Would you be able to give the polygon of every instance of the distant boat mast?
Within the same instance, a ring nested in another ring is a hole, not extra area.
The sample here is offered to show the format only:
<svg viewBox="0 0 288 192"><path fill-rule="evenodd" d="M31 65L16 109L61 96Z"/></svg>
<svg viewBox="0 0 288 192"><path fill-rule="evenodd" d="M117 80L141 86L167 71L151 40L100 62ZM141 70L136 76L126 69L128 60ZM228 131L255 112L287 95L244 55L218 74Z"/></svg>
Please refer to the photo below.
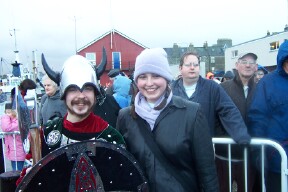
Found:
<svg viewBox="0 0 288 192"><path fill-rule="evenodd" d="M17 61L19 63L20 63L19 58L18 52L19 54L19 52L17 48L17 42L16 33L16 29L13 29L14 38L15 50L14 52L16 57L15 59L15 63ZM12 36L11 32L10 35ZM12 31L11 29L10 31Z"/></svg>
<svg viewBox="0 0 288 192"><path fill-rule="evenodd" d="M33 60L32 58L33 72L33 79L36 83L38 71L36 66L37 66L36 54L36 50L34 51L32 51L32 56Z"/></svg>
<svg viewBox="0 0 288 192"><path fill-rule="evenodd" d="M15 63L10 64L14 67L13 68L12 72L13 76L17 77L21 77L20 64L21 64L19 58L19 53L18 55L19 51L17 49L16 31L16 29L13 29L15 44L15 49L14 54L15 52ZM11 32L10 35L12 36ZM11 29L10 31L12 31Z"/></svg>

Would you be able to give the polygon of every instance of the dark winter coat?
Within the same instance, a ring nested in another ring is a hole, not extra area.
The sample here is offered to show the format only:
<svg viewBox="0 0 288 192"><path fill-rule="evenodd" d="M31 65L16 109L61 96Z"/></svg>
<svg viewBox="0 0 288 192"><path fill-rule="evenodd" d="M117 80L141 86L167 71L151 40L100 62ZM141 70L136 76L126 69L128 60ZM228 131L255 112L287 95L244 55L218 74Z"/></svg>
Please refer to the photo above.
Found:
<svg viewBox="0 0 288 192"><path fill-rule="evenodd" d="M160 114L156 120L154 128L152 132L153 136L161 151L171 164L179 171L179 175L183 174L188 182L184 182L189 186L189 190L185 190L177 180L171 175L168 172L161 162L158 161L153 153L148 146L146 140L141 133L137 121L145 121L138 116L135 120L131 115L131 107L125 108L120 110L117 123L117 128L123 136L128 149L140 163L149 182L150 191L154 192L175 191L179 192L186 191L198 192L203 185L205 192L210 191L218 191L218 184L211 138L206 118L200 110L199 104L185 100L177 96L173 96L171 101ZM145 120L146 128L152 130Z"/></svg>
<svg viewBox="0 0 288 192"><path fill-rule="evenodd" d="M95 105L93 109L93 112L94 114L99 116L106 121L113 127L116 127L116 124L119 111L121 109L119 105L116 101L114 97L111 95L106 94L104 102L100 105L99 105L98 101Z"/></svg>
<svg viewBox="0 0 288 192"><path fill-rule="evenodd" d="M248 125L252 136L271 139L279 142L288 154L288 74L284 71L283 66L284 61L288 59L288 41L285 41L280 47L278 52L277 59L277 69L273 72L266 75L260 80L257 86L255 93L248 115L249 120ZM270 171L276 172L280 173L280 157L279 153L274 150L270 149L266 153Z"/></svg>
<svg viewBox="0 0 288 192"><path fill-rule="evenodd" d="M172 82L171 86L173 94L181 97L185 99L199 103L203 112L206 116L210 128L211 136L215 136L217 135L215 127L217 118L219 117L222 124L226 131L234 141L240 144L246 144L250 142L250 136L248 135L246 126L244 122L238 109L222 87L218 84L212 80L204 79L200 76L194 94L189 98L186 93L183 84L183 79L181 78L173 82Z"/></svg>
<svg viewBox="0 0 288 192"><path fill-rule="evenodd" d="M249 82L248 83L248 93L247 98L245 98L243 86L243 84L239 76L238 72L235 72L235 77L231 80L226 81L220 84L223 87L226 92L230 97L236 106L238 108L245 123L247 125L247 121L248 112L254 92L255 92L256 84L254 81L254 76L250 78ZM232 154L232 158L240 159L243 158L243 151L242 147L238 146L233 146L232 144L232 148L231 150ZM216 154L219 155L227 157L227 146L223 145L215 145ZM216 136L222 137L226 137L229 136L221 124L219 120L218 119L219 124L218 124Z"/></svg>
<svg viewBox="0 0 288 192"><path fill-rule="evenodd" d="M243 88L243 84L239 76L238 72L236 72L236 75L232 80L226 81L220 84L224 89L226 92L230 97L239 110L245 123L247 124L248 118L248 111L251 104L252 99L255 91L256 85L255 81L254 80L254 76L250 78L249 82L248 83L248 94L246 99L245 97Z"/></svg>

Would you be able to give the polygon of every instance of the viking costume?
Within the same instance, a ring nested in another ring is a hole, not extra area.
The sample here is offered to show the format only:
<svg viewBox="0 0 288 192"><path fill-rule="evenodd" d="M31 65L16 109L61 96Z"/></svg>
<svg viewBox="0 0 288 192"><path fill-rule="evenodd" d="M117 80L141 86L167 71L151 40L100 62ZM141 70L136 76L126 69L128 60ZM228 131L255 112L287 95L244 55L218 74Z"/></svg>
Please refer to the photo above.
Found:
<svg viewBox="0 0 288 192"><path fill-rule="evenodd" d="M123 146L126 145L120 133L101 118L95 115L91 112L89 116L81 122L73 123L66 120L67 115L63 118L57 118L54 120L47 123L44 127L44 145L46 144L48 146L49 152L61 146L62 146L79 141L94 139L99 139L111 142L114 144L119 144ZM49 67L46 62L44 56L42 57L43 61L43 67L46 72L51 79L60 85L60 95L61 99L65 99L66 90L71 87L76 87L82 90L85 86L89 85L93 86L98 97L98 101L101 103L99 95L101 94L99 86L97 80L97 71L99 77L102 72L94 68L94 67L88 60L83 57L79 55L74 55L67 60L64 64L61 74L53 72ZM99 66L102 66L106 60L106 56L105 51L103 56L104 60Z"/></svg>
<svg viewBox="0 0 288 192"><path fill-rule="evenodd" d="M88 117L79 122L72 123L67 120L67 115L62 118L57 117L45 124L42 133L42 158L23 179L17 188L20 191L112 191L145 191L146 181L138 165L131 154L125 150L125 143L123 138L120 133L101 118L91 112ZM43 67L50 79L56 82L60 87L60 98L65 100L66 92L70 87L76 87L81 91L87 86L93 86L97 100L100 103L102 98L96 76L100 76L104 69L103 65L106 65L106 52L103 48L103 55L101 63L97 69L86 59L79 55L71 56L64 64L61 74L51 70L42 53L42 61Z"/></svg>
<svg viewBox="0 0 288 192"><path fill-rule="evenodd" d="M67 115L63 118L57 118L52 121L48 122L44 129L44 137L45 141L42 148L42 156L43 156L56 149L62 146L73 143L85 140L100 140L107 141L114 144L118 144L125 147L125 143L121 135L111 126L105 121L91 112L87 118L80 122L72 123L66 119Z"/></svg>

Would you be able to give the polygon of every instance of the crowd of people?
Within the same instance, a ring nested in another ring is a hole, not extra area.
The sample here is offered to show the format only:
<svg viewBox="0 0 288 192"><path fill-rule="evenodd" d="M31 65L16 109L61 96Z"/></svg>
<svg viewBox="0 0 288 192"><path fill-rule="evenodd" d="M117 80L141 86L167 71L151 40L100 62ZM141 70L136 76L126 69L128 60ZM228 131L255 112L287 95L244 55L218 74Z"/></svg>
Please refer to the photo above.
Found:
<svg viewBox="0 0 288 192"><path fill-rule="evenodd" d="M146 49L137 56L133 77L129 78L118 69L111 70L108 74L113 84L107 89L97 83L102 73L92 68L87 59L79 55L70 57L64 64L61 74L51 70L44 57L42 57L43 67L47 74L42 81L45 88L45 94L42 98L39 112L42 138L41 153L42 159L51 151L71 143L92 139L101 140L120 146L130 152L140 164L148 181L149 191L229 191L228 158L227 150L221 145L213 146L212 137L230 137L238 144L232 146L232 181L236 183L238 191L245 191L243 150L248 148L248 191L261 191L262 187L259 174L258 164L259 148L249 146L252 137L268 138L276 141L288 152L287 110L288 106L288 40L280 46L277 57L277 69L271 73L257 63L258 56L252 52L241 54L236 62L234 71L227 71L221 81L213 81L213 74L207 74L206 78L200 75L200 62L199 55L194 52L187 52L182 55L179 65L180 76L175 80L171 74L166 52L161 48ZM280 162L280 157L273 148L268 148L266 154L268 168L265 174L265 185L266 191L281 191ZM17 115L8 104L2 117L2 129L12 130L12 124L17 120ZM19 158L10 158L14 169L15 163L19 162L19 167L23 168L23 151L18 151ZM19 184L31 168L25 164L17 184Z"/></svg>

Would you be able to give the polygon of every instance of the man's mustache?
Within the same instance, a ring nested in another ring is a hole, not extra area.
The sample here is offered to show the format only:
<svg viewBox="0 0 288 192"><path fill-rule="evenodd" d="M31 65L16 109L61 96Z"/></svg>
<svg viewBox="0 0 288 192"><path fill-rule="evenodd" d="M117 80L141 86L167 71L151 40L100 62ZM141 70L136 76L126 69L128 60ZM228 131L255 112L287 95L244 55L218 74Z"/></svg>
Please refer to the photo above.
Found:
<svg viewBox="0 0 288 192"><path fill-rule="evenodd" d="M71 102L73 104L77 105L78 104L89 105L92 103L90 101L84 98L82 99L76 99Z"/></svg>

